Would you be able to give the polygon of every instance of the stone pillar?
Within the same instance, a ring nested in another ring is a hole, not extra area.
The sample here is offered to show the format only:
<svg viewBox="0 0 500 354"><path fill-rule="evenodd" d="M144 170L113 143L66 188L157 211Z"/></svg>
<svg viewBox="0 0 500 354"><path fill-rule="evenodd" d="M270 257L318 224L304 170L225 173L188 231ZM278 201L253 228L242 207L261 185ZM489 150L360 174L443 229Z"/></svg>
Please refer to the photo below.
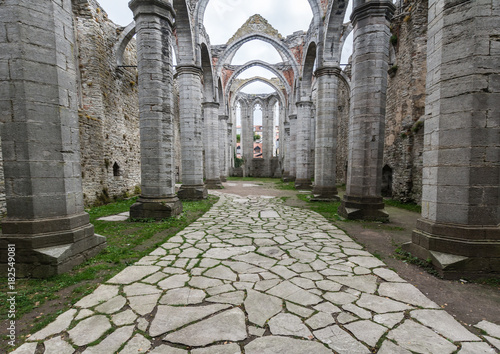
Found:
<svg viewBox="0 0 500 354"><path fill-rule="evenodd" d="M227 154L226 161L226 169L225 173L227 177L231 175L232 167L234 166L235 144L233 138L234 135L233 130L233 123L229 122L227 124L227 139L228 143L226 147Z"/></svg>
<svg viewBox="0 0 500 354"><path fill-rule="evenodd" d="M320 201L335 201L339 200L336 184L336 152L337 148L338 104L338 82L340 74L340 67L324 67L317 69L315 75L317 79L318 97L316 123L314 185L313 192L314 196L313 200Z"/></svg>
<svg viewBox="0 0 500 354"><path fill-rule="evenodd" d="M219 153L220 155L219 146L219 121L218 117L219 107L219 103L215 102L204 102L203 107L205 126L206 141L205 152L205 170L206 180L205 182L208 189L222 189L222 184L220 178Z"/></svg>
<svg viewBox="0 0 500 354"><path fill-rule="evenodd" d="M297 115L289 115L290 131L290 139L288 157L290 166L289 181L295 181L296 177L297 150Z"/></svg>
<svg viewBox="0 0 500 354"><path fill-rule="evenodd" d="M424 259L431 259L434 266L446 278L457 279L463 277L497 277L500 273L500 198L499 188L500 174L500 50L498 39L500 35L500 13L498 9L498 1L494 0L449 3L442 0L430 0L427 55L427 84L426 117L424 130L422 219L418 220L417 227L412 236L412 243L405 245L405 249Z"/></svg>
<svg viewBox="0 0 500 354"><path fill-rule="evenodd" d="M0 275L7 277L9 249L15 254L15 277L31 277L44 278L65 272L96 254L106 246L105 238L94 234L94 228L89 222L89 216L84 210L80 163L80 150L75 58L73 49L75 45L71 1L44 1L43 5L35 1L9 1L0 3L0 120L2 124L1 134L7 209L7 217L2 220L2 233L0 237Z"/></svg>
<svg viewBox="0 0 500 354"><path fill-rule="evenodd" d="M169 2L162 0L133 0L128 4L134 14L136 25L139 86L140 141L141 153L141 194L137 202L130 208L130 215L132 219L152 219L159 220L180 214L183 206L175 194L174 134L173 127L173 78L171 44L172 40L172 27L174 10Z"/></svg>
<svg viewBox="0 0 500 354"><path fill-rule="evenodd" d="M283 181L287 182L290 181L290 154L289 156L290 148L290 122L284 122L283 125L284 128L283 131L280 131L280 157L283 164Z"/></svg>
<svg viewBox="0 0 500 354"><path fill-rule="evenodd" d="M297 103L297 122L296 145L296 171L295 188L298 189L307 190L312 188L312 176L311 165L312 161L311 150L311 136L312 110L313 102L309 101L301 101Z"/></svg>
<svg viewBox="0 0 500 354"><path fill-rule="evenodd" d="M273 154L273 145L274 125L272 107L271 108L268 102L264 107L262 107L263 112L262 117L263 128L262 137L262 143L263 157L265 164L265 177L273 177L272 165L271 161Z"/></svg>
<svg viewBox="0 0 500 354"><path fill-rule="evenodd" d="M226 115L219 115L219 154L220 174L220 178L222 182L226 182L228 177L226 164L227 164L227 147L228 143L227 124L229 117Z"/></svg>
<svg viewBox="0 0 500 354"><path fill-rule="evenodd" d="M342 216L350 219L387 220L389 215L385 212L381 191L382 170L385 124L385 109L388 69L390 31L389 26L389 20L395 8L391 1L369 1L357 0L354 4L354 8L351 18L354 28L354 48L352 58L351 102L349 126L349 136L348 171L346 191L339 212Z"/></svg>
<svg viewBox="0 0 500 354"><path fill-rule="evenodd" d="M242 103L241 108L241 121L242 127L241 138L242 156L244 160L243 171L244 169L244 177L249 176L251 168L253 161L253 119L252 108L247 104L243 105Z"/></svg>
<svg viewBox="0 0 500 354"><path fill-rule="evenodd" d="M183 200L198 200L207 198L207 190L203 180L203 152L202 131L203 127L201 105L202 98L201 85L202 69L195 66L178 66L176 69L176 76L179 89L180 101L179 109L180 113L181 140L182 156L182 184L178 193L178 197Z"/></svg>

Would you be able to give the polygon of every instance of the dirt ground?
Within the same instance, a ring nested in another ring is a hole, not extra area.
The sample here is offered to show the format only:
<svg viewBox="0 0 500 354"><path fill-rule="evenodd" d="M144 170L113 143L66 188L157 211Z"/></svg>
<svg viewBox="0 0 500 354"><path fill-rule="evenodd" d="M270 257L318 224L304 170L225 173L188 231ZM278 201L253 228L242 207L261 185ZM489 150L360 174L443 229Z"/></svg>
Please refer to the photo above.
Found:
<svg viewBox="0 0 500 354"><path fill-rule="evenodd" d="M500 287L466 282L445 280L435 277L416 265L407 263L394 257L394 251L400 244L410 241L412 231L420 214L394 207L385 207L391 218L388 223L360 222L347 222L339 221L335 224L345 231L359 243L365 246L366 250L381 257L383 261L403 278L415 286L429 298L443 308L461 322L468 326L473 331L478 332L472 326L482 320L486 320L500 325ZM262 195L280 197L290 197L285 200L286 205L298 207L307 207L309 204L297 198L298 191L292 190L277 190L274 183L230 181L224 183L224 193L236 194L241 196L256 195Z"/></svg>

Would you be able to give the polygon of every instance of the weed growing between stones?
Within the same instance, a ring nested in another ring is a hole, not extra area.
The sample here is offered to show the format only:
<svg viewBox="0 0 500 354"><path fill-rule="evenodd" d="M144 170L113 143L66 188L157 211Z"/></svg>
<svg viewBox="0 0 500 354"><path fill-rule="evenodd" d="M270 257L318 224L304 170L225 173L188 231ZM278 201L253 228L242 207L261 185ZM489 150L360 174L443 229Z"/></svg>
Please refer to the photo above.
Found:
<svg viewBox="0 0 500 354"><path fill-rule="evenodd" d="M28 333L34 333L44 327L80 299L94 291L97 286L114 276L129 265L134 263L154 250L174 235L203 215L219 199L211 195L207 200L183 202L183 212L179 218L173 218L158 222L142 223L101 221L96 219L128 211L137 198L134 198L88 209L90 220L94 225L96 233L107 237L107 246L101 253L67 273L45 279L16 279L17 301L16 306L19 329L18 343L22 342ZM0 302L5 304L7 293L7 279L2 278L0 288ZM7 307L0 307L0 318L6 318ZM0 352L7 348L0 347Z"/></svg>

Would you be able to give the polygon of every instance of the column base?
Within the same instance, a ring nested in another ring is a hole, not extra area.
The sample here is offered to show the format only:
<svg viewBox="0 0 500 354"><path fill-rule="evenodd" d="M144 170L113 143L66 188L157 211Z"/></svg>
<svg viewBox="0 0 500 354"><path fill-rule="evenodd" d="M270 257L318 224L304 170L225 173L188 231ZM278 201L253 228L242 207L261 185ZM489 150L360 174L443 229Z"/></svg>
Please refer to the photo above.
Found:
<svg viewBox="0 0 500 354"><path fill-rule="evenodd" d="M357 220L357 219L373 221L380 221L384 222L388 221L389 216L384 209L383 197L356 197L344 195L341 205L338 210L340 216L349 219Z"/></svg>
<svg viewBox="0 0 500 354"><path fill-rule="evenodd" d="M141 196L136 203L131 206L130 211L130 219L136 221L152 219L157 221L179 215L182 211L182 202L175 196L163 198L145 198Z"/></svg>
<svg viewBox="0 0 500 354"><path fill-rule="evenodd" d="M214 179L210 180L208 178L205 182L207 189L223 189L223 186L220 180L221 179Z"/></svg>
<svg viewBox="0 0 500 354"><path fill-rule="evenodd" d="M205 185L186 185L182 184L177 194L178 198L181 200L202 200L207 198L208 194L207 189Z"/></svg>
<svg viewBox="0 0 500 354"><path fill-rule="evenodd" d="M426 219L418 219L417 226L412 235L412 241L403 245L403 250L419 258L430 261L433 266L444 279L474 278L489 277L500 278L500 228L496 226L467 226L456 224L437 223Z"/></svg>
<svg viewBox="0 0 500 354"><path fill-rule="evenodd" d="M312 181L309 179L295 179L295 189L300 190L312 190Z"/></svg>
<svg viewBox="0 0 500 354"><path fill-rule="evenodd" d="M225 176L221 176L220 179L221 182L227 182L227 177Z"/></svg>
<svg viewBox="0 0 500 354"><path fill-rule="evenodd" d="M294 182L295 180L295 176L289 175L291 174L285 174L287 175L283 175L282 180L284 182Z"/></svg>
<svg viewBox="0 0 500 354"><path fill-rule="evenodd" d="M313 196L314 197L309 200L313 201L328 202L335 202L340 200L337 189L335 186L314 186L313 191L312 189Z"/></svg>
<svg viewBox="0 0 500 354"><path fill-rule="evenodd" d="M89 214L83 213L74 216L33 220L13 220L8 218L2 222L2 234L0 238L0 276L6 277L9 262L8 245L14 245L15 249L14 253L16 277L22 277L45 278L67 272L74 267L95 256L106 246L106 238L94 233L94 227L89 222Z"/></svg>

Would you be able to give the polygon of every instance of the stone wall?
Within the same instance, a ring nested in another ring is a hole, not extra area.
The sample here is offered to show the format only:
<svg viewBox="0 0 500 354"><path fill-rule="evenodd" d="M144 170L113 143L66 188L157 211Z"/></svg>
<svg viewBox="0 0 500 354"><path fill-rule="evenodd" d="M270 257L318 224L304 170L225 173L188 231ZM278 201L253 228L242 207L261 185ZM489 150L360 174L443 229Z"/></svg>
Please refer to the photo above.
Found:
<svg viewBox="0 0 500 354"><path fill-rule="evenodd" d="M108 19L106 14L94 0L80 0L74 1L75 29L77 36L78 63L80 83L80 108L79 113L82 174L85 204L91 204L105 200L109 197L124 195L134 192L135 186L140 185L140 154L137 85L137 71L135 67L121 68L117 70L114 46L122 30ZM135 41L132 40L125 51L123 65L136 66Z"/></svg>
<svg viewBox="0 0 500 354"><path fill-rule="evenodd" d="M391 53L392 67L389 71L387 98L384 164L383 196L388 197L404 202L411 202L420 203L422 194L422 171L423 131L425 103L427 24L427 0L408 0L403 3L403 7L398 10L392 22Z"/></svg>

